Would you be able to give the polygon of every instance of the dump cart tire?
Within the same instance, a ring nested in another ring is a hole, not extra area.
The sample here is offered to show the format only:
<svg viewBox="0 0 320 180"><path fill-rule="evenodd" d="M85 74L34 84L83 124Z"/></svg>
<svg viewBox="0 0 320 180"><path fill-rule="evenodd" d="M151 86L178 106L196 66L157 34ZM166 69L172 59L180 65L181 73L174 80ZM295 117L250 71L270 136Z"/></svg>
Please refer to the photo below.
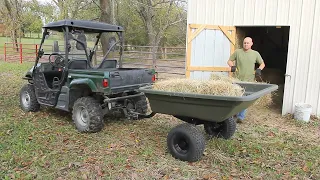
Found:
<svg viewBox="0 0 320 180"><path fill-rule="evenodd" d="M179 125L172 129L169 133L167 139L167 143L168 149L172 156L183 161L195 162L196 161L200 160L203 154L205 147L205 139L202 133L197 129L195 125L194 125L186 123Z"/></svg>
<svg viewBox="0 0 320 180"><path fill-rule="evenodd" d="M75 124L75 125L79 132L96 132L100 131L103 127L104 124L103 119L103 112L101 107L98 101L91 97L82 97L75 101L73 108L72 114L72 118Z"/></svg>
<svg viewBox="0 0 320 180"><path fill-rule="evenodd" d="M146 114L148 110L148 104L147 100L145 96L141 96L135 99L136 112L143 114Z"/></svg>
<svg viewBox="0 0 320 180"><path fill-rule="evenodd" d="M216 137L220 138L229 139L232 137L236 130L236 123L234 119L233 118L229 118L222 122L209 122L204 124L204 128L206 133L212 137Z"/></svg>
<svg viewBox="0 0 320 180"><path fill-rule="evenodd" d="M35 93L34 86L30 84L27 84L23 86L20 91L20 106L22 109L23 110L27 112L35 112L39 110L40 109L40 105L37 100Z"/></svg>

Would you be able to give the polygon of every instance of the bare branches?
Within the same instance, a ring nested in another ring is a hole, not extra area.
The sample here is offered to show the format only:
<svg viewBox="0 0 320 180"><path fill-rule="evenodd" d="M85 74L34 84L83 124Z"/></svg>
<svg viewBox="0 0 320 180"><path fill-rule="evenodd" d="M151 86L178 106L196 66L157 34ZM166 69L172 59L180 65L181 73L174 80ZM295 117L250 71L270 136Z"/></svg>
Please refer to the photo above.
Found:
<svg viewBox="0 0 320 180"><path fill-rule="evenodd" d="M94 0L91 1L101 10L99 11L102 11L101 6L100 8L100 4L99 6Z"/></svg>
<svg viewBox="0 0 320 180"><path fill-rule="evenodd" d="M172 0L130 0L130 8L135 10L144 24L148 39L148 44L154 47L152 50L152 58L155 59L157 49L162 41L166 39L166 32L173 26L177 25L182 22L186 21L186 13L184 13L184 9L183 2ZM182 38L176 41L183 42Z"/></svg>
<svg viewBox="0 0 320 180"><path fill-rule="evenodd" d="M163 1L156 2L151 6L156 7L158 5L169 3L171 3L169 4L173 3L173 0L161 0Z"/></svg>

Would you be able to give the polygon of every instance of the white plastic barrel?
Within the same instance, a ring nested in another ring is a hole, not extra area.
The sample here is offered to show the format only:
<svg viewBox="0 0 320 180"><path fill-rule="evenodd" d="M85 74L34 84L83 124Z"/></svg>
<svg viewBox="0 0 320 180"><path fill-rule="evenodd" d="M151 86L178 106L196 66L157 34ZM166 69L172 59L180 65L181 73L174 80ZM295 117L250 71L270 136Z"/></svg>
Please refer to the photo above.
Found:
<svg viewBox="0 0 320 180"><path fill-rule="evenodd" d="M295 103L294 119L297 120L307 122L309 122L312 110L312 106L310 104L302 103L297 103L296 105Z"/></svg>

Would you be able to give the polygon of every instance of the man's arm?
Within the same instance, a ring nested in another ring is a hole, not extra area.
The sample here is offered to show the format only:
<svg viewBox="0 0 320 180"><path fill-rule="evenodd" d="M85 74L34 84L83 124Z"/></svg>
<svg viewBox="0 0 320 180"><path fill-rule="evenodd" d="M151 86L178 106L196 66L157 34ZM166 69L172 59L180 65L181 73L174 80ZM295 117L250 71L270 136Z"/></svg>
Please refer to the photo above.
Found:
<svg viewBox="0 0 320 180"><path fill-rule="evenodd" d="M261 56L259 52L257 52L257 54L256 63L260 64L259 69L262 70L264 69L265 65L264 61Z"/></svg>
<svg viewBox="0 0 320 180"><path fill-rule="evenodd" d="M234 66L234 62L232 60L228 60L227 63L230 67Z"/></svg>
<svg viewBox="0 0 320 180"><path fill-rule="evenodd" d="M265 64L266 63L262 62L259 67L259 69L263 70L265 66Z"/></svg>
<svg viewBox="0 0 320 180"><path fill-rule="evenodd" d="M255 73L256 75L260 75L261 77L261 71L264 69L265 65L264 61L259 53L257 51L257 57L256 62L260 64L259 66L260 67L256 69Z"/></svg>
<svg viewBox="0 0 320 180"><path fill-rule="evenodd" d="M229 64L230 70L231 72L235 72L236 71L236 67L234 63L234 62L236 59L236 50L230 57L228 61L227 62L228 66Z"/></svg>

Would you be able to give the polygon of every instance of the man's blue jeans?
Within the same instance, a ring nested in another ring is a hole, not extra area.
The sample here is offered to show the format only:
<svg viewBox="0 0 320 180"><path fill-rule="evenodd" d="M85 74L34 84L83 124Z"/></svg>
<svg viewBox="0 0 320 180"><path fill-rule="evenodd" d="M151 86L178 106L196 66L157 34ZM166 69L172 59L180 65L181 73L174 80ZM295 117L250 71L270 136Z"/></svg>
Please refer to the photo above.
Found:
<svg viewBox="0 0 320 180"><path fill-rule="evenodd" d="M237 118L240 120L244 120L245 119L246 111L247 111L245 108L244 110L240 112L237 114Z"/></svg>

